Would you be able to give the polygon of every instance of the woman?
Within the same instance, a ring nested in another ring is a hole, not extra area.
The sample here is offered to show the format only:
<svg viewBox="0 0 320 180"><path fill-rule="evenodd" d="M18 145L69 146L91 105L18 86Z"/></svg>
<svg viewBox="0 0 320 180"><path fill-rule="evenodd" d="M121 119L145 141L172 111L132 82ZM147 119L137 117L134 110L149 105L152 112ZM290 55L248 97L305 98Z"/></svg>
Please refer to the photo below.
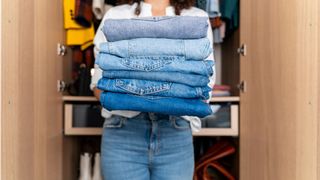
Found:
<svg viewBox="0 0 320 180"><path fill-rule="evenodd" d="M102 173L104 179L111 180L191 180L193 176L194 166L194 156L192 140L192 131L198 131L201 126L199 117L177 117L152 113L144 113L129 111L109 111L103 109L102 114L106 119L103 128L103 133L101 147L101 153L102 157L101 161ZM105 15L94 40L96 55L99 51L99 44L107 41L108 37L105 37L102 31L103 21L109 18L116 19L155 16L174 16L178 15L185 16L208 16L206 12L191 6L194 4L193 0L147 0L143 1L135 0L125 0L121 5L111 8ZM94 92L95 96L99 99L101 91L96 88L97 81L102 77L102 71L96 64L92 79L91 88ZM209 23L208 36L212 45L212 31ZM211 77L209 86L212 86L214 82L214 77ZM207 59L213 59L213 53Z"/></svg>

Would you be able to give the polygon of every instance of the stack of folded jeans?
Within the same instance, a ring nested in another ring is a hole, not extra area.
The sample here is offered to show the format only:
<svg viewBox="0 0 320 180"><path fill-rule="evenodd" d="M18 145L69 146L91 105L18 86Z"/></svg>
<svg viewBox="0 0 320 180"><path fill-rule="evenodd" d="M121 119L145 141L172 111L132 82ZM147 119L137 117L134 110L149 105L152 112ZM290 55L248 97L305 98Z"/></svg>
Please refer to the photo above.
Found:
<svg viewBox="0 0 320 180"><path fill-rule="evenodd" d="M209 77L213 75L214 60L205 60L212 52L209 39L207 38L208 18L202 17L180 16L169 17L164 15L163 17L134 18L135 19L109 19L104 22L103 31L108 41L100 45L100 51L95 63L103 70L103 78L99 80L97 87L105 92L101 94L100 99L102 106L108 110L128 110L159 113L171 115L181 116L185 115L192 116L204 117L211 114L210 106L205 102L209 97L209 93L211 89L208 85L209 81Z"/></svg>

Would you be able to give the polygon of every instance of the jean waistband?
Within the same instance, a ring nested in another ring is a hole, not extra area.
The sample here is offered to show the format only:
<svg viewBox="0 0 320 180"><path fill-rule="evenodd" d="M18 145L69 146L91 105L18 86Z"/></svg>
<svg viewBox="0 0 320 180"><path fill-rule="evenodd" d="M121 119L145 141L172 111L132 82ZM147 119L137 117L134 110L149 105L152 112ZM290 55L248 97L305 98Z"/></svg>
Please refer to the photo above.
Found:
<svg viewBox="0 0 320 180"><path fill-rule="evenodd" d="M132 118L137 118L148 121L155 121L167 119L167 120L171 119L170 115L162 114L158 113L154 113L148 112L149 113L143 112L140 113L140 114L135 117Z"/></svg>

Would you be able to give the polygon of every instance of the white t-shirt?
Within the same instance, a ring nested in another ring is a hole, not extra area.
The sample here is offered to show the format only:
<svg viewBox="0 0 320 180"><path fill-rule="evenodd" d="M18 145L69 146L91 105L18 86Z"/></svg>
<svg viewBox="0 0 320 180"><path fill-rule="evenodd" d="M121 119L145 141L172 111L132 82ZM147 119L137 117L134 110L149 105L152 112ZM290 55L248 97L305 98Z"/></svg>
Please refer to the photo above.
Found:
<svg viewBox="0 0 320 180"><path fill-rule="evenodd" d="M106 19L127 19L137 17L148 17L152 16L152 5L144 2L141 2L141 12L139 16L135 15L135 10L137 3L130 5L127 4L113 7L107 11L98 29L94 39L94 46L95 44L94 50L96 56L99 52L100 43L107 42L107 36L106 38L102 31L103 24ZM105 118L109 118L113 115L117 115L129 118L139 115L140 112L134 111L127 111L119 110L109 111L103 108L101 114ZM181 11L181 16L197 16L208 17L208 14L204 11L200 9L195 7L191 7L190 9L185 9ZM97 64L95 64L91 82L90 87L92 90L96 86L98 81L102 76L102 71ZM198 131L201 127L201 122L199 118L194 116L182 116L185 120L190 121L191 128L194 132ZM207 36L211 43L211 49L213 45L213 38L211 26L208 19L208 25L209 23L208 29ZM168 6L166 9L166 16L175 16L174 7ZM210 81L208 85L211 87L214 85L215 79L215 72L214 75L210 77ZM215 60L212 52L206 60ZM211 98L211 92L210 95Z"/></svg>

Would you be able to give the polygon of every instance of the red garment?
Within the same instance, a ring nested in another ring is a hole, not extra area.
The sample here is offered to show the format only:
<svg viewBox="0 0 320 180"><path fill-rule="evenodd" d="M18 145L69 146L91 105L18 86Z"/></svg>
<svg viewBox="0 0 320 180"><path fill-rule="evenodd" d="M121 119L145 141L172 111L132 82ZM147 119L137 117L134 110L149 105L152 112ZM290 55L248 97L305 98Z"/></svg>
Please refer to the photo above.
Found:
<svg viewBox="0 0 320 180"><path fill-rule="evenodd" d="M76 0L75 7L75 21L79 24L85 27L91 27L93 19L92 6L92 0Z"/></svg>

